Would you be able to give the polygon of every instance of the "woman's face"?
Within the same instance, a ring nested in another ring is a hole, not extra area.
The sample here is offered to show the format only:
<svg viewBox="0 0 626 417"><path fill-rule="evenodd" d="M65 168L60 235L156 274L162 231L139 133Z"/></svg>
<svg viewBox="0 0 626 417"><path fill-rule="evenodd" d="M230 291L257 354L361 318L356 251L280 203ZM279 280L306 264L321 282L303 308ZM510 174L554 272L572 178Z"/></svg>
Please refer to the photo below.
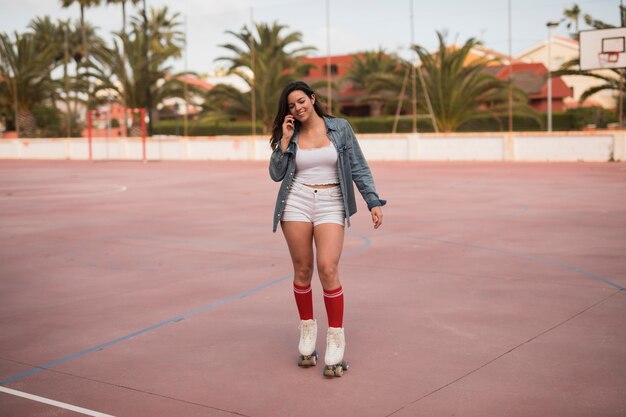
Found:
<svg viewBox="0 0 626 417"><path fill-rule="evenodd" d="M315 98L313 94L311 98L306 95L306 93L300 90L295 90L289 94L287 99L289 112L294 118L302 123L307 121L315 110L314 110L313 106Z"/></svg>

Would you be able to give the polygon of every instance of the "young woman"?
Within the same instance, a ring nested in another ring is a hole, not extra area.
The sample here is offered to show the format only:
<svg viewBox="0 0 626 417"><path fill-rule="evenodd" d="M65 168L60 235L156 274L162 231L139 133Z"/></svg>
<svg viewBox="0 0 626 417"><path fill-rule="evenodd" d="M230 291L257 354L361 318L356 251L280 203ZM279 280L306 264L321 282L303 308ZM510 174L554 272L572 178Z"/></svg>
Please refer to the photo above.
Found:
<svg viewBox="0 0 626 417"><path fill-rule="evenodd" d="M303 81L296 81L287 85L282 91L270 141L273 152L271 156L269 169L271 178L275 181L282 181L275 207L273 229L275 233L279 221L286 240L294 267L293 289L300 318L299 366L315 366L317 361L315 346L317 334L317 324L314 318L311 288L314 261L313 242L316 249L316 266L323 289L328 325L324 376L341 376L349 366L344 359L345 341L343 322L344 297L338 271L338 265L344 241L344 224L350 225L350 216L357 212L353 180L370 210L374 228L381 227L383 216L381 207L387 203L377 195L371 172L348 121L327 115L312 89Z"/></svg>

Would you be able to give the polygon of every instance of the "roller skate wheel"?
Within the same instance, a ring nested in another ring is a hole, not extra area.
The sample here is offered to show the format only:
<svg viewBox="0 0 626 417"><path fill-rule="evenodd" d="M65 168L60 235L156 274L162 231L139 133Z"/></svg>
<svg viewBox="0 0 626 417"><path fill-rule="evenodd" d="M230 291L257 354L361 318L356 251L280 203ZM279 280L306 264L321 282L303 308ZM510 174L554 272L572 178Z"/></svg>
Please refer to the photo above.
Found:
<svg viewBox="0 0 626 417"><path fill-rule="evenodd" d="M345 370L341 363L340 364L334 365L326 365L323 374L325 375L324 376L332 378L333 377L339 377L343 376L344 370Z"/></svg>
<svg viewBox="0 0 626 417"><path fill-rule="evenodd" d="M300 355L298 359L298 365L302 367L305 367L316 366L318 356L316 351L314 351L311 355L303 356L305 355Z"/></svg>

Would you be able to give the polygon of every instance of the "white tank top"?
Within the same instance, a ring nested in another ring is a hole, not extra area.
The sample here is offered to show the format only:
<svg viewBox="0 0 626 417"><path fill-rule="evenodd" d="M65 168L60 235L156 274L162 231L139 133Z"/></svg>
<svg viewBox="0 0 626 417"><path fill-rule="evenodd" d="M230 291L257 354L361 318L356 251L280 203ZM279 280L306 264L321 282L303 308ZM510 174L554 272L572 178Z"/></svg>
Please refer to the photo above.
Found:
<svg viewBox="0 0 626 417"><path fill-rule="evenodd" d="M318 185L339 184L338 169L337 163L338 159L337 152L333 144L331 143L325 147L310 149L304 149L298 148L296 155L296 171L294 181L304 184L311 185Z"/></svg>

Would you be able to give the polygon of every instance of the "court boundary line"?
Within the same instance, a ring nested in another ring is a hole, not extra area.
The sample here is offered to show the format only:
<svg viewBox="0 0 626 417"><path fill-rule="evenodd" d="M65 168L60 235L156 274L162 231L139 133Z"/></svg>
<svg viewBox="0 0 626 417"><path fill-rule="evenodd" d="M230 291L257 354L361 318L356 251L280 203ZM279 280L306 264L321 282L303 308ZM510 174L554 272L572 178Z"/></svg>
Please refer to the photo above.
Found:
<svg viewBox="0 0 626 417"><path fill-rule="evenodd" d="M79 380L92 382L121 390L126 390L136 392L144 395L156 397L162 399L199 407L243 417L252 417L252 416L236 411L221 408L193 401L167 395L130 386L98 379L88 377L54 369L50 369L49 372L59 375L77 379ZM33 365L4 358L0 358L1 359L29 366L35 366Z"/></svg>
<svg viewBox="0 0 626 417"><path fill-rule="evenodd" d="M542 331L538 334L524 341L491 359L451 381L423 395L415 400L408 403L386 415L385 417L389 417L394 415L438 392L443 390L454 384L479 371L502 358L548 333L560 327L597 306L602 304L616 295L621 293L621 290L617 290L607 296L578 312L554 325Z"/></svg>
<svg viewBox="0 0 626 417"><path fill-rule="evenodd" d="M532 255L507 249L495 248L445 240L435 238L419 236L404 236L415 240L436 242L448 245L464 247L490 252L509 255L539 263L571 271L591 279L602 282L620 291L626 291L626 287L611 281L607 279L578 267L550 259Z"/></svg>
<svg viewBox="0 0 626 417"><path fill-rule="evenodd" d="M71 404L65 403L47 398L8 388L0 386L0 392L10 395L21 397L29 400L38 402L79 413L90 416L97 417L114 417L114 416L81 407L75 406Z"/></svg>
<svg viewBox="0 0 626 417"><path fill-rule="evenodd" d="M63 195L63 192L71 191L73 190L54 190L54 194L44 195L20 194L5 196L0 195L0 197L7 199L37 199L58 198L62 199L71 198L89 198L119 194L123 193L129 190L129 187L125 185L115 184L101 184L101 185L113 187L111 190L107 190L99 191L93 194L89 194L88 192L80 191L75 195ZM16 191L27 192L35 190L45 189L45 187L29 187L31 188L5 189L0 190L0 192L9 193ZM63 185L68 185L67 183Z"/></svg>
<svg viewBox="0 0 626 417"><path fill-rule="evenodd" d="M86 349L46 364L32 368L26 371L8 378L0 381L0 386L8 384L51 368L55 366L69 361L96 351L100 351L106 348L117 344L173 323L179 322L189 317L218 307L229 302L244 298L257 292L293 277L292 273L267 282L229 297L219 300L204 306L168 319L156 324L142 329L91 348ZM361 246L344 254L344 258L365 251L371 244L370 239L364 235L357 234L355 235L365 241Z"/></svg>

